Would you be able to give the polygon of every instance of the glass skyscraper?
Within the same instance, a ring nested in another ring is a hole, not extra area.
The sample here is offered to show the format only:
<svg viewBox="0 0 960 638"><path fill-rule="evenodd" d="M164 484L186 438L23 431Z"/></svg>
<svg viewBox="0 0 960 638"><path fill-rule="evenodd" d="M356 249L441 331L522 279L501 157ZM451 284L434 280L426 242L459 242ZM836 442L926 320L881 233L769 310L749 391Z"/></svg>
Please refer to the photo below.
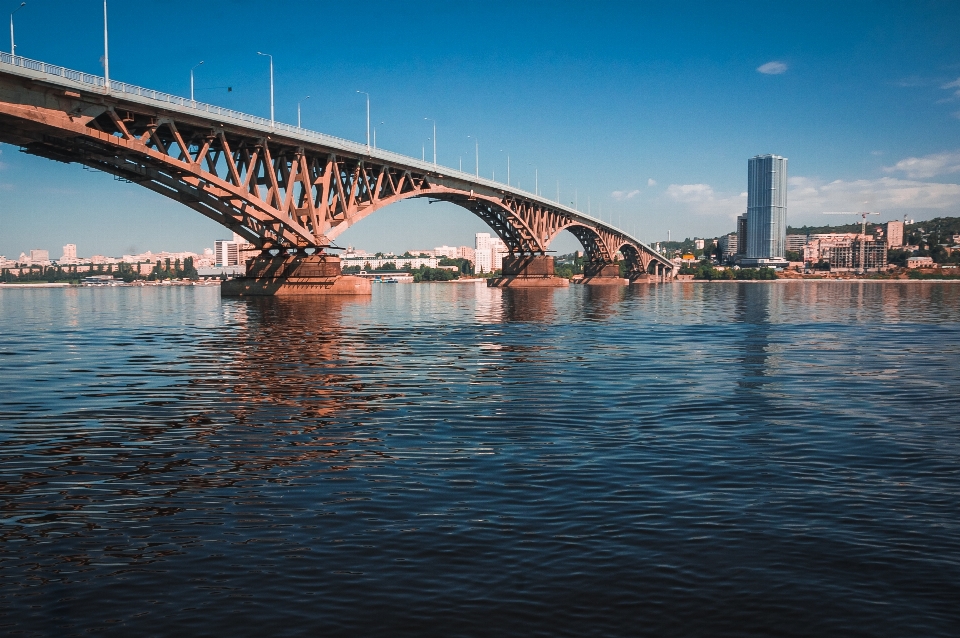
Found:
<svg viewBox="0 0 960 638"><path fill-rule="evenodd" d="M748 182L746 246L741 264L747 266L786 266L785 247L787 199L787 158L775 155L759 155L748 160Z"/></svg>

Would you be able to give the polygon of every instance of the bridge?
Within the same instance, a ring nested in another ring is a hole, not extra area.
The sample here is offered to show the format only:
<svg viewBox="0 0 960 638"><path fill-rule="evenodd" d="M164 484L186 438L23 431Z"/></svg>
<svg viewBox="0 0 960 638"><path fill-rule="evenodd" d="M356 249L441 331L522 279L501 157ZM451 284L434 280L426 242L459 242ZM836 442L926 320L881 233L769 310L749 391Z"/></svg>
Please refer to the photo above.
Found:
<svg viewBox="0 0 960 638"><path fill-rule="evenodd" d="M21 147L21 151L54 160L85 165L142 186L184 204L242 236L261 253L248 266L248 276L271 284L244 290L270 294L295 287L303 293L311 282L329 290L352 290L329 284L340 277L339 260L329 254L339 234L385 205L415 197L457 204L483 219L503 241L510 255L504 258L503 277L492 285L555 285L567 283L553 276L553 258L547 255L549 245L562 230L572 233L583 246L587 283L621 282L620 259L630 281L661 280L673 272L671 261L623 231L576 210L512 186L381 149L247 114L0 52L0 141Z"/></svg>

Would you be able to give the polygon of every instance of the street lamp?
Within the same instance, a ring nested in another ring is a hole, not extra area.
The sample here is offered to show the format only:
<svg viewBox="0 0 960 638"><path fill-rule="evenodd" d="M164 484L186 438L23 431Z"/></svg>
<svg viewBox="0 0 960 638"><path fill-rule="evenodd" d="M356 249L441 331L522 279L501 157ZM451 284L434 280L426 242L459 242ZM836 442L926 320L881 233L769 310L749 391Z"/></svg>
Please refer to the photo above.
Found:
<svg viewBox="0 0 960 638"><path fill-rule="evenodd" d="M366 95L366 131L367 151L369 155L370 149L370 94L367 92L358 90L355 92Z"/></svg>
<svg viewBox="0 0 960 638"><path fill-rule="evenodd" d="M375 126L373 129L373 148L377 150L377 143L376 134L377 130ZM378 124L382 125L385 123L382 121Z"/></svg>
<svg viewBox="0 0 960 638"><path fill-rule="evenodd" d="M270 99L271 121L271 126L275 126L274 96L274 82L273 59L271 54L262 53L258 51L258 55L269 57L270 67Z"/></svg>
<svg viewBox="0 0 960 638"><path fill-rule="evenodd" d="M194 70L198 67L204 64L204 61L200 61L199 63L193 66L190 70L190 88L191 102L195 102L194 93Z"/></svg>
<svg viewBox="0 0 960 638"><path fill-rule="evenodd" d="M104 0L104 81L105 79L104 87L107 92L110 88L109 73L109 58L108 35L108 25L107 4L107 0Z"/></svg>
<svg viewBox="0 0 960 638"><path fill-rule="evenodd" d="M510 157L508 152L506 155L507 177L507 185L510 186ZM502 154L504 151L502 148L500 151Z"/></svg>
<svg viewBox="0 0 960 638"><path fill-rule="evenodd" d="M431 121L433 124L433 163L435 167L437 165L436 148L436 122L431 118L424 117L424 120Z"/></svg>
<svg viewBox="0 0 960 638"><path fill-rule="evenodd" d="M473 138L475 141L475 174L479 179L479 159L478 142L478 138L475 136L469 136L468 134L468 138Z"/></svg>
<svg viewBox="0 0 960 638"><path fill-rule="evenodd" d="M297 105L298 121L298 129L302 128L301 123L301 103L306 101L306 100L310 99L310 95L306 95Z"/></svg>
<svg viewBox="0 0 960 638"><path fill-rule="evenodd" d="M14 29L14 20L13 15L27 4L26 2L22 2L10 15L10 23L11 45L11 55L16 56L15 50Z"/></svg>

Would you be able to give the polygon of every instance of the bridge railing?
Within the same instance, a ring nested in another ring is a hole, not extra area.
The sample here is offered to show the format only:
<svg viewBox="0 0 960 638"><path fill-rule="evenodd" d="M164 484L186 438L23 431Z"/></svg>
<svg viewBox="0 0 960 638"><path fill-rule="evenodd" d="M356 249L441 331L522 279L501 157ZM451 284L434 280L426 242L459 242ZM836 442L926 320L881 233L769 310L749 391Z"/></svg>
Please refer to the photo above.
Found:
<svg viewBox="0 0 960 638"><path fill-rule="evenodd" d="M260 117L162 92L112 80L108 82L102 77L6 53L0 51L0 63L28 70L51 78L56 78L115 94L121 94L168 104L183 109L188 109L255 126L271 131L279 131L287 133L294 137L351 152L414 167L427 172L438 173L500 190L508 191L562 209L572 215L590 220L602 226L608 226L603 221L526 191L472 174L428 162L383 149L372 149L365 144L301 128ZM611 228L657 254L650 246L611 226Z"/></svg>

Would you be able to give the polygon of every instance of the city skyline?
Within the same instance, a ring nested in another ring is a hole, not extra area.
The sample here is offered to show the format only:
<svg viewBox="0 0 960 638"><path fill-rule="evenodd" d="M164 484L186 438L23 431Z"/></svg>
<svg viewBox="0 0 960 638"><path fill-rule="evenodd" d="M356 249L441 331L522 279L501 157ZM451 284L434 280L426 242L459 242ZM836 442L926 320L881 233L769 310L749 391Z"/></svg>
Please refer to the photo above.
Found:
<svg viewBox="0 0 960 638"><path fill-rule="evenodd" d="M295 123L299 105L305 127L363 142L365 133L364 90L371 94L371 124L379 146L418 158L436 142L439 164L471 171L478 152L481 176L506 180L509 156L511 183L572 204L649 242L672 236L717 236L735 230L735 218L746 208L742 161L757 154L774 153L791 157L789 224L815 223L822 210L881 210L882 221L908 214L917 219L956 214L960 205L960 109L960 45L951 37L960 21L960 8L936 1L916 10L882 3L870 9L817 5L772 8L754 16L756 4L720 9L704 3L680 9L607 3L595 11L564 5L493 5L488 9L424 5L443 24L477 24L478 31L430 32L432 47L423 47L420 39L391 37L403 32L418 33L413 18L401 15L389 27L373 25L375 46L355 44L346 34L328 36L343 47L323 47L324 54L302 56L280 46L280 26L271 24L245 51L215 32L208 41L162 50L162 64L143 62L159 55L157 47L127 27L136 23L140 8L111 4L111 77L188 96L190 71L196 64L196 99L264 116L270 114L267 65L255 52L274 46L278 121ZM197 250L225 234L220 227L184 207L104 175L18 153L14 146L0 145L0 255L43 240L54 249L72 238L104 254L130 252L156 238L173 250ZM99 74L103 44L96 2L65 3L36 0L17 15L17 54ZM341 242L389 250L396 245L463 243L488 227L469 213L451 205L414 201L389 206L345 233ZM227 5L215 2L189 8L199 16L223 14L228 25L240 18ZM551 43L548 48L511 36L531 28ZM481 33L510 17L494 48ZM563 253L578 248L576 240L564 233L551 248ZM318 50L319 36L305 34L297 49ZM782 25L773 32L757 28L769 21ZM617 23L601 18L616 10ZM56 9L36 18L43 5Z"/></svg>

